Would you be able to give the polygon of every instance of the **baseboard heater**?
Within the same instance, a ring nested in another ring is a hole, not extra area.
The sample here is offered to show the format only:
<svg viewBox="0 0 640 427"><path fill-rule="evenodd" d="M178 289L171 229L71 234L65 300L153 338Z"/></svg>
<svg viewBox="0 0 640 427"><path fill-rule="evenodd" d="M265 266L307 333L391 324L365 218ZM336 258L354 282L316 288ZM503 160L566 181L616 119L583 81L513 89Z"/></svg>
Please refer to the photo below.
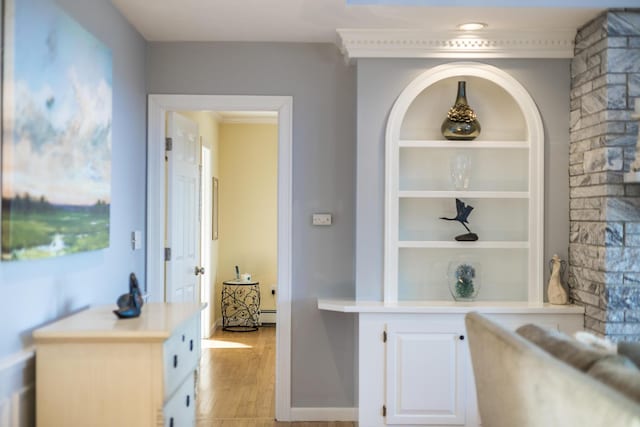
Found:
<svg viewBox="0 0 640 427"><path fill-rule="evenodd" d="M260 323L263 325L276 324L276 310L274 309L268 309L264 310L265 309L261 310L260 319Z"/></svg>

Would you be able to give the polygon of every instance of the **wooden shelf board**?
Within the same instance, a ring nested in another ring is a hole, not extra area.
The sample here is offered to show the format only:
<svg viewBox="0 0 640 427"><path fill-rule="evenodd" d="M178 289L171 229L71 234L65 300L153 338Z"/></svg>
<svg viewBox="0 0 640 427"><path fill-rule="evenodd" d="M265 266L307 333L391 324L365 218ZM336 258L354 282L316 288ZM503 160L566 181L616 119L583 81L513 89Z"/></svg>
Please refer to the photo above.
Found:
<svg viewBox="0 0 640 427"><path fill-rule="evenodd" d="M447 241L405 241L407 240L398 242L398 248L435 249L529 249L529 243L525 241L481 241L469 242Z"/></svg>
<svg viewBox="0 0 640 427"><path fill-rule="evenodd" d="M529 143L527 140L515 141L461 141L437 140L400 140L397 145L401 148L459 148L482 149L529 149Z"/></svg>
<svg viewBox="0 0 640 427"><path fill-rule="evenodd" d="M523 301L486 301L466 302L444 301L405 301L394 303L385 303L381 301L362 301L343 299L318 299L318 308L322 310L349 313L466 313L474 310L483 313L518 314L584 314L584 308L576 305L553 305L546 303L535 303Z"/></svg>
<svg viewBox="0 0 640 427"><path fill-rule="evenodd" d="M411 190L403 190L398 193L398 198L477 198L500 199L528 199L530 196L529 192L525 191L433 191Z"/></svg>

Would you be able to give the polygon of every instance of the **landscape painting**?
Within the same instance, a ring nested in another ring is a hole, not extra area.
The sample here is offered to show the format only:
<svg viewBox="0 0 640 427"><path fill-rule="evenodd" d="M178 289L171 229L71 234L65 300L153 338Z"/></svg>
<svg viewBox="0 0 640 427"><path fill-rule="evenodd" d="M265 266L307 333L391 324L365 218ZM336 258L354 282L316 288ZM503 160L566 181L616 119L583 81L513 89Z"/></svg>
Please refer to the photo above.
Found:
<svg viewBox="0 0 640 427"><path fill-rule="evenodd" d="M59 8L53 0L5 0L2 99L2 209L1 226L2 260L38 259L101 249L109 246L111 190L112 78L112 57L109 49Z"/></svg>

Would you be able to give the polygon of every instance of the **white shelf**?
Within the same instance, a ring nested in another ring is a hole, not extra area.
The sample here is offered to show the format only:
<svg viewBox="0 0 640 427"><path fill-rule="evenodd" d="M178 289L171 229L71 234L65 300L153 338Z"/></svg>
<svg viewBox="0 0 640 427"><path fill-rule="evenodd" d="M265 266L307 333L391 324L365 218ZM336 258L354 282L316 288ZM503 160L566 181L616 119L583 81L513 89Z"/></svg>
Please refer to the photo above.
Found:
<svg viewBox="0 0 640 427"><path fill-rule="evenodd" d="M426 191L406 190L404 191L398 191L398 198L469 198L502 199L529 199L529 192L521 191Z"/></svg>
<svg viewBox="0 0 640 427"><path fill-rule="evenodd" d="M401 148L450 148L493 149L529 149L529 142L525 140L519 141L461 141L439 140L400 140L397 145Z"/></svg>
<svg viewBox="0 0 640 427"><path fill-rule="evenodd" d="M398 241L398 248L432 249L529 249L529 243L525 241L477 241L473 242L445 241Z"/></svg>
<svg viewBox="0 0 640 427"><path fill-rule="evenodd" d="M481 313L496 314L584 314L584 308L576 305L552 305L547 303L492 301L461 302L449 301L411 301L391 303L387 303L376 301L362 301L343 299L318 299L318 308L322 310L349 313L464 313L472 311L477 311Z"/></svg>
<svg viewBox="0 0 640 427"><path fill-rule="evenodd" d="M443 269L456 257L470 256L481 260L483 280L487 280L483 298L543 303L542 279L544 159L544 131L538 109L525 88L509 75L496 68L482 64L447 64L430 69L406 87L397 99L388 117L385 147L385 232L384 302L393 304L399 300L440 300L446 297L437 282L445 273ZM484 112L481 120L485 133L480 138L470 141L447 140L439 135L437 126L441 121L441 100L443 94L452 92L456 82L461 79L473 81L477 109ZM486 239L474 242L458 242L451 238L461 232L460 228L437 220L444 212L451 218L456 210L450 200L456 198L474 200L473 229ZM468 191L455 191L450 179L452 161L460 154L466 154L471 162ZM506 266L509 270L509 275L500 275Z"/></svg>

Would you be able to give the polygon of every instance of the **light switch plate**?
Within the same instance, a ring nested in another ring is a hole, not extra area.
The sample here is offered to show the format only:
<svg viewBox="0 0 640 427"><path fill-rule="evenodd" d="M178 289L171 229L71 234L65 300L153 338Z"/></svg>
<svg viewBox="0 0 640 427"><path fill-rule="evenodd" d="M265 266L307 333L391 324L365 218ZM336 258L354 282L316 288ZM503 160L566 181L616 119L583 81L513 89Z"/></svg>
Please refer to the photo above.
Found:
<svg viewBox="0 0 640 427"><path fill-rule="evenodd" d="M327 213L317 213L313 214L313 219L312 221L313 225L322 226L328 226L332 224L332 215Z"/></svg>
<svg viewBox="0 0 640 427"><path fill-rule="evenodd" d="M131 241L132 249L134 250L138 250L142 248L141 233L141 231L133 231L131 234Z"/></svg>

